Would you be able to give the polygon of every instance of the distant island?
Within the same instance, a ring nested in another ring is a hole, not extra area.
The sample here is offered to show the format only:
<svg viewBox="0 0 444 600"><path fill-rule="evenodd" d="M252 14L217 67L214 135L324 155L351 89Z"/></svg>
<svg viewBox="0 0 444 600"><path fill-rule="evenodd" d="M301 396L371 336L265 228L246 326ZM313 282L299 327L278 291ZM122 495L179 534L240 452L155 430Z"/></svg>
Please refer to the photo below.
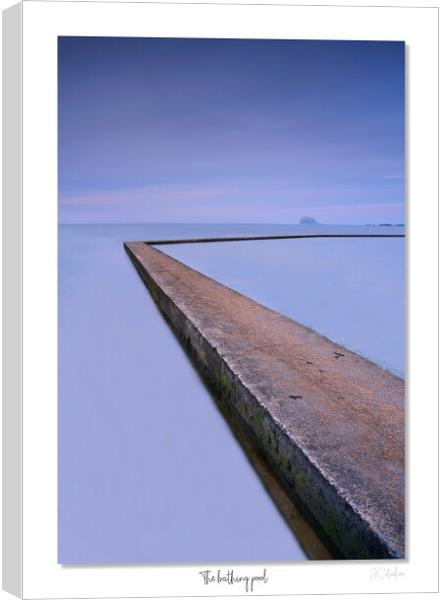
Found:
<svg viewBox="0 0 444 600"><path fill-rule="evenodd" d="M302 216L299 222L299 224L318 224L315 218L307 216Z"/></svg>

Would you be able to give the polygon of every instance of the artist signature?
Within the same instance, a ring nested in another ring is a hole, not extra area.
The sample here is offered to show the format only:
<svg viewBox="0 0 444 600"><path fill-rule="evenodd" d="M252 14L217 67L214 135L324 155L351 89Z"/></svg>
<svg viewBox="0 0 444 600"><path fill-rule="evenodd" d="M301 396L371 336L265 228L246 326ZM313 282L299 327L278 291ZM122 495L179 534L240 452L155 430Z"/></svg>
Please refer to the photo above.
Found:
<svg viewBox="0 0 444 600"><path fill-rule="evenodd" d="M401 577L405 576L404 572L399 570L398 567L375 567L370 570L370 579L375 580L385 580L397 581Z"/></svg>

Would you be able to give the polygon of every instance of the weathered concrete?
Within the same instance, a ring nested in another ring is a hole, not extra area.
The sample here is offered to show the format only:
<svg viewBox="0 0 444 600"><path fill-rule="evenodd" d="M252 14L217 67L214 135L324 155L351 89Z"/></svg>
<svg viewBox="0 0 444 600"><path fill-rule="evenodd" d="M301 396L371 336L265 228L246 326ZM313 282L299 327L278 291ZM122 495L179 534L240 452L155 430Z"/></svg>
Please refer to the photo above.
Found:
<svg viewBox="0 0 444 600"><path fill-rule="evenodd" d="M335 555L347 558L404 558L404 381L376 365L278 313L267 308L209 278L142 242L125 243L126 250L161 310L165 314L206 377L226 400L228 408L242 420L257 445L296 503L301 506Z"/></svg>
<svg viewBox="0 0 444 600"><path fill-rule="evenodd" d="M316 234L282 235L254 236L226 237L195 238L183 239L152 240L143 242L152 246L164 245L169 245L197 243L216 243L225 242L248 241L271 240L299 239L306 238L404 238L405 234L324 234L318 233Z"/></svg>

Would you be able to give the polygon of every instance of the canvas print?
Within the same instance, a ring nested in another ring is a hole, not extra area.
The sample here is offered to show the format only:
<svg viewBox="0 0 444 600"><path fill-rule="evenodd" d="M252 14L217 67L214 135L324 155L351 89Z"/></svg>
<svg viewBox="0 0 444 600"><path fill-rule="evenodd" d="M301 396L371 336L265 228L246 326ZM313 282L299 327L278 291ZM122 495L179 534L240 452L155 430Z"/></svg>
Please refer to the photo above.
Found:
<svg viewBox="0 0 444 600"><path fill-rule="evenodd" d="M58 37L58 563L65 565L134 564L184 564L405 558L405 452L404 427L405 335L404 43L400 41Z"/></svg>

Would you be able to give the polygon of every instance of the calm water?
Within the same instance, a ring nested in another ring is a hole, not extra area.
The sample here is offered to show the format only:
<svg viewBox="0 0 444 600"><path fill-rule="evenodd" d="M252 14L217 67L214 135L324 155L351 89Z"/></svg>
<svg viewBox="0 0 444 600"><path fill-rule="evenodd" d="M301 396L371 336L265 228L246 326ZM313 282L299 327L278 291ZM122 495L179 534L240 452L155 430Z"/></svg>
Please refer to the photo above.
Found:
<svg viewBox="0 0 444 600"><path fill-rule="evenodd" d="M59 563L176 563L304 560L301 548L266 493L176 339L163 320L122 247L122 241L217 235L286 234L305 228L285 226L80 225L59 227ZM403 373L403 242L399 240L291 240L161 248L203 272L367 355L395 371Z"/></svg>
<svg viewBox="0 0 444 600"><path fill-rule="evenodd" d="M180 346L163 320L122 247L122 240L199 234L197 228L121 226L61 226L59 232L59 381L58 526L60 563L177 563L296 560L305 558L297 542L268 496Z"/></svg>
<svg viewBox="0 0 444 600"><path fill-rule="evenodd" d="M404 239L367 238L325 239L309 239L281 240L163 246L158 248L226 285L346 346L400 376L405 374L404 360L405 338ZM395 228L383 227L383 231L396 232Z"/></svg>

